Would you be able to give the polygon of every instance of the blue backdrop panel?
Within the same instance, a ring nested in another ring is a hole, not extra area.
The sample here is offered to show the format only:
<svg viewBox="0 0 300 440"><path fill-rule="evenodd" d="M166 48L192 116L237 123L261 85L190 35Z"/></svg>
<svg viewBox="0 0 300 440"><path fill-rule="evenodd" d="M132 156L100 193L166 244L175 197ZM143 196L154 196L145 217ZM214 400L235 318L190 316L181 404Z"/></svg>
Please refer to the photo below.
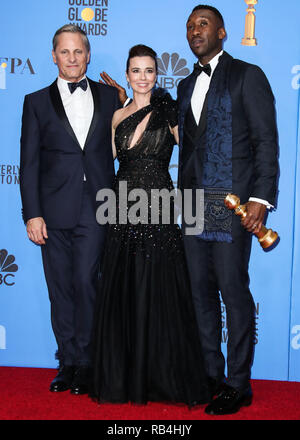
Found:
<svg viewBox="0 0 300 440"><path fill-rule="evenodd" d="M11 2L1 2L0 9L1 17L14 17L14 27L9 20L2 20L2 35L0 43L0 103L1 107L0 128L1 132L0 173L1 210L0 223L0 365L56 367L54 356L56 346L51 327L48 295L41 262L40 248L28 241L22 220L18 177L21 118L24 95L49 85L57 77L57 69L51 58L52 38L55 30L67 22L77 23L87 31L93 52L87 74L93 79L98 80L100 71L104 70L125 86L125 66L129 48L138 43L148 44L156 50L161 68L158 83L169 90L175 98L178 82L192 70L195 59L187 44L185 24L189 14L197 2L189 0L182 2L178 0L153 0L147 4L134 0L127 2L119 0L45 0L41 3L34 0L15 0ZM281 0L259 0L256 6L256 22L255 35L259 45L252 47L240 45L245 30L246 4L244 0L212 0L211 4L218 8L224 16L228 35L224 48L235 57L259 65L267 75L276 98L276 103L280 150L280 172L278 208L269 215L267 225L280 233L280 244L270 252L263 251L254 237L250 266L251 288L256 306L256 341L252 378L287 380L300 380L300 253L299 249L300 229L300 177L299 132L300 42L298 36L300 5L299 0L289 0L289 7L283 15ZM175 183L177 178L178 147L175 147L169 170ZM285 29L284 41L274 36L275 22ZM223 348L226 355L226 313L223 309ZM183 68L177 69L169 62L172 55L183 63Z"/></svg>
<svg viewBox="0 0 300 440"><path fill-rule="evenodd" d="M300 381L300 301L300 250L299 246L300 240L300 153L299 155L300 147L300 105L298 107L298 124L297 143L298 147L297 151L296 174L295 206L295 213L294 217L295 223L293 247L292 285L291 298L291 319L290 352L290 380ZM293 85L296 90L298 90L299 104L300 104L300 96L299 89L300 91L299 75L296 82L294 81Z"/></svg>

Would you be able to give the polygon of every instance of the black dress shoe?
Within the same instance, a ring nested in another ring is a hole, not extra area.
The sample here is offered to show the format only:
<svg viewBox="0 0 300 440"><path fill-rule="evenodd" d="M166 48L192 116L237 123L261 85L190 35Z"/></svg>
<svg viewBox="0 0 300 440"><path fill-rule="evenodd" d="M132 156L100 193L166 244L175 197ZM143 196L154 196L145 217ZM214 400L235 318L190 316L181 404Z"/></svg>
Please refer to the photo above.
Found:
<svg viewBox="0 0 300 440"><path fill-rule="evenodd" d="M230 414L238 412L242 406L247 406L251 405L252 401L252 392L250 391L243 393L232 387L224 384L223 389L218 395L205 409L205 413L212 415L219 415Z"/></svg>
<svg viewBox="0 0 300 440"><path fill-rule="evenodd" d="M75 369L74 366L61 366L57 375L53 380L50 385L50 391L53 392L60 392L65 391L71 388L71 386L73 379Z"/></svg>
<svg viewBox="0 0 300 440"><path fill-rule="evenodd" d="M71 393L77 395L87 394L89 392L89 388L91 376L91 368L89 367L78 367L75 371L75 372L73 380L71 387Z"/></svg>
<svg viewBox="0 0 300 440"><path fill-rule="evenodd" d="M211 399L212 401L213 397L221 393L225 385L224 381L225 380L221 379L220 380L213 377L208 377L208 382L210 393Z"/></svg>

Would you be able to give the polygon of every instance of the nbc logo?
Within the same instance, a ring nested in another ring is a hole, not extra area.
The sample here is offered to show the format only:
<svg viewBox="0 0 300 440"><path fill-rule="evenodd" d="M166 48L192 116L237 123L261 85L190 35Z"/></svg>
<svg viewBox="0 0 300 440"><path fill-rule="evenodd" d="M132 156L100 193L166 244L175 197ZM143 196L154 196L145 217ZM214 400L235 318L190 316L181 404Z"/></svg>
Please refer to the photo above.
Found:
<svg viewBox="0 0 300 440"><path fill-rule="evenodd" d="M0 65L0 89L6 89L6 72L7 64L6 62L2 62Z"/></svg>
<svg viewBox="0 0 300 440"><path fill-rule="evenodd" d="M9 255L6 249L2 249L0 252L0 286L3 284L7 286L11 286L15 284L12 280L15 276L13 273L18 271L18 266L14 263L15 259L14 255Z"/></svg>
<svg viewBox="0 0 300 440"><path fill-rule="evenodd" d="M5 350L6 348L6 330L4 326L0 325L0 350Z"/></svg>
<svg viewBox="0 0 300 440"><path fill-rule="evenodd" d="M179 82L191 72L186 66L188 62L184 59L180 57L178 53L172 53L171 55L165 51L157 61L158 63L158 74L160 77L158 81L158 86L167 89L171 89L178 86Z"/></svg>

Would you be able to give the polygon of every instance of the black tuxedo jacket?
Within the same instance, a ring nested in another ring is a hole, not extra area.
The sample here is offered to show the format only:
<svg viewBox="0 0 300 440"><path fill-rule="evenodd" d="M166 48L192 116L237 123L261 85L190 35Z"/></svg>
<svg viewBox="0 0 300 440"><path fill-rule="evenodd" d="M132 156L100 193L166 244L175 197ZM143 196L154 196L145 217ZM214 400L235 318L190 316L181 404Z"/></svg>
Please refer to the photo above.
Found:
<svg viewBox="0 0 300 440"><path fill-rule="evenodd" d="M215 70L222 69L222 62L230 57L232 61L229 79L229 90L232 102L232 156L233 192L239 196L242 203L247 202L249 197L255 197L265 200L274 205L276 201L278 166L278 145L276 119L273 94L268 81L262 70L257 66L233 58L224 51ZM202 158L201 149L201 141L206 128L206 102L204 105L200 120L199 127L192 152L183 160L182 150L184 149L183 136L185 117L189 107L195 83L196 77L192 74L179 83L178 90L179 120L179 135L180 139L179 152L179 188L184 189L183 181L188 181L187 177L193 163L193 171L198 179L197 186L201 188L201 162Z"/></svg>
<svg viewBox="0 0 300 440"><path fill-rule="evenodd" d="M94 113L86 141L82 150L69 122L64 109L56 81L48 87L26 96L24 102L22 123L20 172L20 184L24 221L34 217L43 217L48 228L62 229L71 228L76 225L80 212L84 175L85 175L92 197L95 202L95 216L96 214L96 191L106 187L110 189L114 173L111 138L111 122L114 111L120 107L117 90L115 88L100 84L88 79L94 102Z"/></svg>

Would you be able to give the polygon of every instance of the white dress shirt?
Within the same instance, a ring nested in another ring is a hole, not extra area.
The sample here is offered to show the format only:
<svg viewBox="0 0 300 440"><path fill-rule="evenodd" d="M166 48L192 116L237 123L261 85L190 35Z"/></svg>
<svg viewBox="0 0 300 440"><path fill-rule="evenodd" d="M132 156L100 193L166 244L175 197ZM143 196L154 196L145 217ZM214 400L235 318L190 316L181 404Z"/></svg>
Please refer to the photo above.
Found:
<svg viewBox="0 0 300 440"><path fill-rule="evenodd" d="M209 89L210 83L215 69L219 61L219 57L224 53L222 49L215 57L211 59L209 63L211 67L211 74L209 77L205 72L201 72L196 81L191 100L191 106L194 117L198 126L200 118L204 103L206 95ZM264 204L268 208L274 207L266 201L255 197L250 197L248 201L255 201ZM202 66L200 62L198 63Z"/></svg>
<svg viewBox="0 0 300 440"><path fill-rule="evenodd" d="M88 80L87 81L87 88L85 92L81 87L77 87L73 93L70 92L68 85L68 81L58 76L57 84L66 114L70 124L75 134L81 148L82 148L83 150L92 119L94 110L94 102ZM84 176L84 182L86 179L85 174ZM85 76L79 80L87 77Z"/></svg>
<svg viewBox="0 0 300 440"><path fill-rule="evenodd" d="M71 126L82 149L84 148L85 143L92 119L94 110L94 103L90 87L88 81L87 82L88 86L86 92L79 87L71 94L68 86L68 82L60 77L58 77L57 84L60 94L65 111ZM84 77L80 79L86 78Z"/></svg>
<svg viewBox="0 0 300 440"><path fill-rule="evenodd" d="M197 78L191 100L191 106L194 117L197 124L199 124L200 118L204 103L206 95L208 91L213 74L219 60L219 57L224 53L221 50L209 63L211 67L211 75L209 76L203 71ZM199 65L202 66L200 62L199 61Z"/></svg>

